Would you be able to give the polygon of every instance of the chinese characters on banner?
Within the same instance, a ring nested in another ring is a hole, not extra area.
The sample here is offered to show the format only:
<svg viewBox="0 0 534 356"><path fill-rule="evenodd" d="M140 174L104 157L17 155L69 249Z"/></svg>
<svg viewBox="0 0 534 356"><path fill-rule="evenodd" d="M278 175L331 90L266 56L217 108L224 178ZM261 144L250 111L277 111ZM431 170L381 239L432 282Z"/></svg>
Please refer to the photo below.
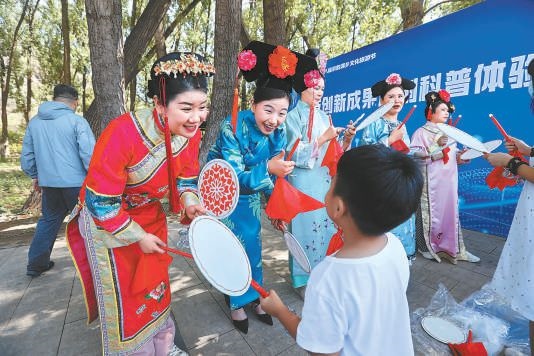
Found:
<svg viewBox="0 0 534 356"><path fill-rule="evenodd" d="M534 57L534 53L516 55L505 61L492 60L488 63L481 63L473 66L450 70L443 73L435 73L422 76L418 78L411 78L416 84L415 88L409 91L408 103L424 102L425 95L430 91L436 91L440 89L446 89L454 97L477 95L486 92L492 93L501 89L514 89L527 88L530 84L530 77L527 72L527 66ZM351 92L345 92L323 97L321 104L322 110L329 114L347 112L357 110L367 110L378 106L378 99L372 97L370 88L358 88ZM350 67L376 58L376 52L368 55L328 68L329 73Z"/></svg>

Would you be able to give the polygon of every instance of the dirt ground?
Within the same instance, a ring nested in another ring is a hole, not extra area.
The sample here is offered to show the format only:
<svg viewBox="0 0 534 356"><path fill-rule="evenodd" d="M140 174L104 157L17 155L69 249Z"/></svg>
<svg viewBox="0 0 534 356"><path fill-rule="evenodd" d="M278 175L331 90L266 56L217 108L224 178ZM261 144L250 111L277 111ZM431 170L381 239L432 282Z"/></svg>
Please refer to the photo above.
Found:
<svg viewBox="0 0 534 356"><path fill-rule="evenodd" d="M20 246L29 245L33 236L38 218L39 217L29 217L23 217L8 221L0 222L0 249L12 248Z"/></svg>

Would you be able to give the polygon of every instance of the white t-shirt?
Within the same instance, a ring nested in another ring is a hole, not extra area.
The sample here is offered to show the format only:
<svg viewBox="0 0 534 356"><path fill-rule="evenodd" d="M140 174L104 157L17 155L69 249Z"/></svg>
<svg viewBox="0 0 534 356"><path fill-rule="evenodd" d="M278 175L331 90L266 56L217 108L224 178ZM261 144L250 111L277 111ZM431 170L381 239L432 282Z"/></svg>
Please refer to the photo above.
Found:
<svg viewBox="0 0 534 356"><path fill-rule="evenodd" d="M409 278L409 267L404 248L399 240L389 233L386 246L378 253L372 256L363 258L346 259L328 256L313 269L307 287L301 321L297 331L297 345L310 352L319 353L333 353L341 350L341 355L414 355L410 326L409 311L406 294Z"/></svg>

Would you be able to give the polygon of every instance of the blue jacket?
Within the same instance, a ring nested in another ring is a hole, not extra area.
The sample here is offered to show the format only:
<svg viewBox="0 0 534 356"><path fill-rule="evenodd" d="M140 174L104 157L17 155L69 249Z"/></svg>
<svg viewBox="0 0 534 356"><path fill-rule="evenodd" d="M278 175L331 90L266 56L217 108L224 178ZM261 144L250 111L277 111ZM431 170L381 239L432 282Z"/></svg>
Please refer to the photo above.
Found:
<svg viewBox="0 0 534 356"><path fill-rule="evenodd" d="M61 102L51 100L40 105L36 116L30 120L24 137L21 158L21 169L32 178L38 178L39 186L48 187L81 187L86 176L95 143L95 139L87 121L82 117L76 114L73 109Z"/></svg>

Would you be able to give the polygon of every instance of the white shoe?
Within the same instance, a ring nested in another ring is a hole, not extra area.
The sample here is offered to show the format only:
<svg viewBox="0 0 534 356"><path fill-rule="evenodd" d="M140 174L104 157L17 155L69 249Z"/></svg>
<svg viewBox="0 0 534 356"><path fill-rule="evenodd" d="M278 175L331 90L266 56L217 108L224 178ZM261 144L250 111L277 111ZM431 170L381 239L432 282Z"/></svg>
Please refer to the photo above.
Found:
<svg viewBox="0 0 534 356"><path fill-rule="evenodd" d="M460 255L456 258L459 260L466 261L471 263L475 263L480 261L480 258L471 253L467 251L465 251L465 254Z"/></svg>
<svg viewBox="0 0 534 356"><path fill-rule="evenodd" d="M426 259L433 260L434 258L431 254L430 252L426 251L419 251L424 258Z"/></svg>
<svg viewBox="0 0 534 356"><path fill-rule="evenodd" d="M175 345L173 344L172 348L171 349L168 354L168 356L188 356L188 353L182 350Z"/></svg>

